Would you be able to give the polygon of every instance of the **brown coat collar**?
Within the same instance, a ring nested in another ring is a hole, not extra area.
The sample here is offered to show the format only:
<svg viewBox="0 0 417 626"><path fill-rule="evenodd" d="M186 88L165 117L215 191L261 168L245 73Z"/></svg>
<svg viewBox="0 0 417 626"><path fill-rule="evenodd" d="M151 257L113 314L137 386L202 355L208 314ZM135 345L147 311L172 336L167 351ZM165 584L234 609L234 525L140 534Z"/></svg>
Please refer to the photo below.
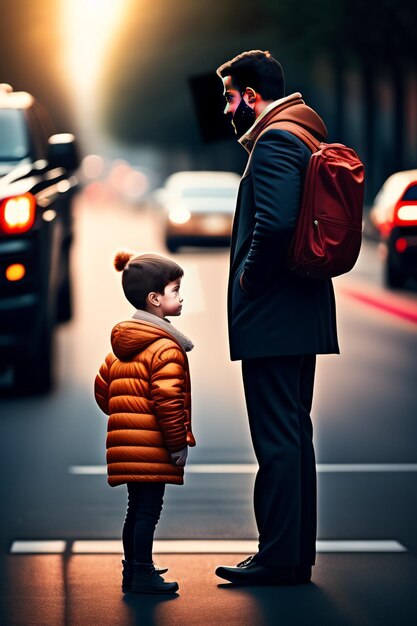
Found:
<svg viewBox="0 0 417 626"><path fill-rule="evenodd" d="M257 139L269 126L274 125L280 122L291 122L297 124L322 141L327 137L327 130L325 124L318 114L304 103L300 93L295 93L276 101L267 106L265 110L260 114L251 128L238 141L250 154Z"/></svg>

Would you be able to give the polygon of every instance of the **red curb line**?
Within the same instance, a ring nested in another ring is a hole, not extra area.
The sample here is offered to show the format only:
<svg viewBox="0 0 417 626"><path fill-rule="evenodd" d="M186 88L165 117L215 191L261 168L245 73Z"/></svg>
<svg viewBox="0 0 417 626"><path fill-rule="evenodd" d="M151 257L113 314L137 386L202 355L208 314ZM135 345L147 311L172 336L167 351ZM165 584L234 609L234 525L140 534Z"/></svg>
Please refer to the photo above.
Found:
<svg viewBox="0 0 417 626"><path fill-rule="evenodd" d="M417 325L417 307L415 311L409 311L398 307L399 306L383 302L374 297L350 290L351 289L341 288L341 291L347 295L363 303L400 318Z"/></svg>

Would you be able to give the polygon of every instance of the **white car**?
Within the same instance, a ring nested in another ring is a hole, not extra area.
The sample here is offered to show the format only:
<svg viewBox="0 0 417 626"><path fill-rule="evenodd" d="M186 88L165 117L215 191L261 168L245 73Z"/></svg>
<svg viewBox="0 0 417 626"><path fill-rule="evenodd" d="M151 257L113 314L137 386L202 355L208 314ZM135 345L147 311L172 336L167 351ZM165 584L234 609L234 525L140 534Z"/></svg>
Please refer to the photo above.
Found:
<svg viewBox="0 0 417 626"><path fill-rule="evenodd" d="M230 242L233 218L240 179L238 174L231 172L195 171L183 171L171 175L166 181L164 187L156 192L155 197L164 209L164 223L166 246L170 252L176 252L180 246L192 246L207 245L228 246Z"/></svg>

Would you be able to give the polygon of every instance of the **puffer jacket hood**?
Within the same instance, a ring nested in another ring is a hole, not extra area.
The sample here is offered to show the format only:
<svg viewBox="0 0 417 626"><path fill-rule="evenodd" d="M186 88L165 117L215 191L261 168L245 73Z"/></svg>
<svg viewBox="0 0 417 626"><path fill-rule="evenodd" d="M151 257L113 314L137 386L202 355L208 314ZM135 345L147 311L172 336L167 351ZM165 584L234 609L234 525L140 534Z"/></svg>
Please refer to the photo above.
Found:
<svg viewBox="0 0 417 626"><path fill-rule="evenodd" d="M113 352L118 359L123 360L129 360L133 355L143 351L156 341L160 339L167 338L175 341L175 338L157 325L146 321L138 320L130 320L117 323L112 330L111 337L111 343Z"/></svg>
<svg viewBox="0 0 417 626"><path fill-rule="evenodd" d="M240 138L239 142L250 154L258 137L266 130L282 122L295 124L314 136L320 141L325 140L328 134L326 126L320 116L312 109L305 104L300 93L296 93L271 103L259 116L251 128Z"/></svg>

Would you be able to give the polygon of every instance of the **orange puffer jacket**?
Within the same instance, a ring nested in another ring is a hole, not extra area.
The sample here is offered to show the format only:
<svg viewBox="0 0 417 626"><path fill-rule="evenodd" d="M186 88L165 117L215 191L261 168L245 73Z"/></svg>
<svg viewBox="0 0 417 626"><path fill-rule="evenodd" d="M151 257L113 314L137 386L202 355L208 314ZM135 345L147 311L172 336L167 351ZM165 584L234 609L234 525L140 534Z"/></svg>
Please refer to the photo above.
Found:
<svg viewBox="0 0 417 626"><path fill-rule="evenodd" d="M191 431L191 399L190 376L187 356L183 348L174 337L157 325L146 321L132 320L119 323L112 330L111 340L113 351L106 358L95 380L95 397L100 408L109 416L106 442L109 485L115 486L128 482L160 482L176 484L183 484L184 469L172 464L169 453L181 450L187 445L194 446L195 441Z"/></svg>

